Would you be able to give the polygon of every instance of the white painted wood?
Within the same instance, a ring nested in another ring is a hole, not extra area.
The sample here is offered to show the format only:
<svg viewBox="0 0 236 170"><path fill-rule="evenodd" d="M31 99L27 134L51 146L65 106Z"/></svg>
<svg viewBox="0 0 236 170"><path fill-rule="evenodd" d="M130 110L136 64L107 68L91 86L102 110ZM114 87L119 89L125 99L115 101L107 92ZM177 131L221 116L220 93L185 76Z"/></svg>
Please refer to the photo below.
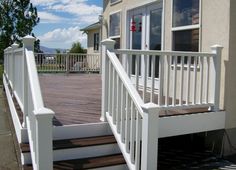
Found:
<svg viewBox="0 0 236 170"><path fill-rule="evenodd" d="M116 133L116 128L114 124L112 122L112 117L107 113L106 112L107 119L108 121L112 131L115 137L118 144L123 155L125 160L126 160L127 165L130 170L135 170L135 165L131 163L130 158L130 156L126 149L126 144L121 142L120 138L120 134Z"/></svg>
<svg viewBox="0 0 236 170"><path fill-rule="evenodd" d="M212 57L213 55L212 53L202 52L189 52L173 51L164 51L148 50L138 50L122 49L118 49L113 51L117 54L121 54L136 55L147 55L145 56L154 55L159 56L163 55L180 56L190 56L191 58L191 56L208 57Z"/></svg>
<svg viewBox="0 0 236 170"><path fill-rule="evenodd" d="M52 147L52 120L53 116L54 116L52 111L48 109L44 108L42 109L37 110L34 112L36 119L36 131L32 132L35 133L36 133L36 139L34 139L34 141L36 144L36 149L35 151L37 168L38 170L45 169L53 169L53 159L52 152L53 154Z"/></svg>
<svg viewBox="0 0 236 170"><path fill-rule="evenodd" d="M196 104L197 101L196 100L197 95L196 97L197 85L197 58L198 57L194 56L194 73L193 86L193 90L192 103L195 104Z"/></svg>
<svg viewBox="0 0 236 170"><path fill-rule="evenodd" d="M53 160L55 161L66 160L75 159L79 159L93 157L103 156L108 155L117 154L121 152L117 144L116 143L114 144L110 144L93 146L77 148L66 149L58 150L54 150L53 153Z"/></svg>
<svg viewBox="0 0 236 170"><path fill-rule="evenodd" d="M172 56L173 64L173 84L172 82L173 86L172 84L173 91L172 89L173 93L172 104L174 107L176 104L176 90L177 86L176 88L177 84L176 80L177 81L176 79L178 78L176 78L177 76L177 67L176 69L177 63L177 56Z"/></svg>
<svg viewBox="0 0 236 170"><path fill-rule="evenodd" d="M183 90L184 86L183 88L184 84L184 57L181 57L181 67L180 82L180 94L179 101L179 105L182 105L183 103Z"/></svg>
<svg viewBox="0 0 236 170"><path fill-rule="evenodd" d="M157 169L158 141L158 116L159 118L158 111L158 106L152 103L149 103L142 106L142 107L144 111L143 117L142 132L142 149L141 166L141 170L152 170Z"/></svg>
<svg viewBox="0 0 236 170"><path fill-rule="evenodd" d="M131 109L131 101L129 96L127 92L126 97L126 117L125 132L125 148L127 153L130 153L130 121L131 115L130 117Z"/></svg>
<svg viewBox="0 0 236 170"><path fill-rule="evenodd" d="M7 85L5 75L3 75L3 83L6 94L9 107L13 123L16 133L16 135L18 143L28 142L28 138L26 129L22 127L19 119L18 116L14 103L11 96L10 91Z"/></svg>
<svg viewBox="0 0 236 170"><path fill-rule="evenodd" d="M226 113L223 111L221 112L211 112L194 114L184 115L165 117L159 118L159 125L155 128L159 128L159 138L182 135L196 133L210 131L224 129L225 127L225 117Z"/></svg>
<svg viewBox="0 0 236 170"><path fill-rule="evenodd" d="M117 111L116 120L117 128L117 132L120 133L121 129L120 131L121 127L121 100L122 96L121 89L122 84L117 74L117 87L118 85L117 90L117 105L116 103L117 107Z"/></svg>
<svg viewBox="0 0 236 170"><path fill-rule="evenodd" d="M136 170L139 170L140 168L141 149L141 133L142 129L141 122L141 118L140 114L136 111L136 136L135 143L136 141L135 146L136 146L135 149L135 166Z"/></svg>
<svg viewBox="0 0 236 170"><path fill-rule="evenodd" d="M200 80L199 95L199 104L202 104L203 102L203 77L204 65L203 60L204 62L203 58L199 57L199 59L200 65L199 63L200 71Z"/></svg>
<svg viewBox="0 0 236 170"><path fill-rule="evenodd" d="M164 76L164 56L160 56L159 59L159 90L158 99L158 103L159 107L161 105L163 105L163 100L162 102L163 98L163 92Z"/></svg>
<svg viewBox="0 0 236 170"><path fill-rule="evenodd" d="M213 67L213 72L214 78L213 76L214 86L215 86L214 89L214 111L219 111L220 107L220 89L221 73L221 55L223 47L219 45L215 45L211 47L212 51L212 53L214 53L215 54Z"/></svg>
<svg viewBox="0 0 236 170"><path fill-rule="evenodd" d="M188 56L187 61L187 80L186 95L186 105L188 105L190 101L189 102L190 96L190 77L191 71L190 73L191 69L190 71L191 67L190 68L191 63L191 56Z"/></svg>
<svg viewBox="0 0 236 170"><path fill-rule="evenodd" d="M169 104L169 88L170 84L169 86L170 78L170 56L168 55L167 54L165 59L166 61L166 67L167 65L166 70L166 89L165 102L165 106L168 106Z"/></svg>
<svg viewBox="0 0 236 170"><path fill-rule="evenodd" d="M80 124L70 125L58 126L54 126L53 129L53 139L56 140L65 139L78 138L93 137L98 136L111 135L112 133L109 124L106 122L101 122L99 123Z"/></svg>
<svg viewBox="0 0 236 170"><path fill-rule="evenodd" d="M150 98L150 102L154 102L154 98L155 84L155 68L156 56L152 56L152 60L151 63L152 61L151 66L151 93L150 96L151 94ZM160 101L158 97L158 103ZM160 68L160 63L159 66Z"/></svg>

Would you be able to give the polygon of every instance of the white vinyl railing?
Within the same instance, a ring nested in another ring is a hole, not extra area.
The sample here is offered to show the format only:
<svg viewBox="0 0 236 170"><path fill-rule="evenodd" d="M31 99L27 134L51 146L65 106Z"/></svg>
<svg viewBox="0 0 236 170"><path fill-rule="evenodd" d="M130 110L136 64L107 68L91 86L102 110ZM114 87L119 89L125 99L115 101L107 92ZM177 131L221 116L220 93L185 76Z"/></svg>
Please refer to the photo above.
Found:
<svg viewBox="0 0 236 170"><path fill-rule="evenodd" d="M103 47L102 80L102 113L101 120L108 121L111 128L128 166L132 170L150 170L157 169L158 137L158 123L160 111L180 108L207 107L211 107L217 112L219 108L219 95L221 50L222 48L218 46L212 47L212 53L169 52L155 51L127 50L114 50L114 41L109 39L102 42ZM120 54L118 56L127 61L123 67L116 54ZM158 71L154 70L158 68Z"/></svg>
<svg viewBox="0 0 236 170"><path fill-rule="evenodd" d="M126 72L132 80L133 83L141 95L144 102L152 102L161 107L189 107L199 107L208 106L215 110L219 110L219 95L220 91L219 87L220 76L221 48L220 46L213 46L211 53L186 52L164 51L152 51L130 50L116 50L115 53L126 57Z"/></svg>
<svg viewBox="0 0 236 170"><path fill-rule="evenodd" d="M156 104L151 103L145 104L139 95L130 79L123 68L114 51L114 42L111 40L107 40L103 42L107 50L104 54L103 59L103 69L102 73L103 77L102 108L102 112L103 114L102 119L108 121L114 134L130 170L139 169L145 170L150 169L157 169L157 159L158 131L155 127L158 123L158 114L155 113L159 111Z"/></svg>
<svg viewBox="0 0 236 170"><path fill-rule="evenodd" d="M27 129L29 138L29 142L33 167L35 170L48 169L48 170L52 169L53 162L52 147L52 119L54 114L51 110L44 107L38 76L33 49L33 45L36 38L29 36L23 37L23 48L18 49L15 43L11 48L7 48L4 52L4 76L11 88L12 94L16 99L20 106L23 113L23 126Z"/></svg>
<svg viewBox="0 0 236 170"><path fill-rule="evenodd" d="M76 54L71 53L65 54L56 54L40 53L36 53L35 55L35 59L38 71L39 72L68 72L66 73L73 72L99 72L100 70L100 55L98 54L80 54L74 53Z"/></svg>

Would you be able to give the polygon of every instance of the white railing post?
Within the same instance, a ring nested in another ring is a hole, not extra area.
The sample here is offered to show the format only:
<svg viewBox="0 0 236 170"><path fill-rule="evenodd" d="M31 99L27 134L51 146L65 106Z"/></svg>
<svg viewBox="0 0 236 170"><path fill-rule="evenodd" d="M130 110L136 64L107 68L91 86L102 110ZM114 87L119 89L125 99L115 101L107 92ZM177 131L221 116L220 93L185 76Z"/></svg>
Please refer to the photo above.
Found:
<svg viewBox="0 0 236 170"><path fill-rule="evenodd" d="M11 53L10 53L12 48L10 45L7 49L7 70L8 82L11 86L11 73L10 70L11 72L10 66L11 68L11 61L10 63L11 59Z"/></svg>
<svg viewBox="0 0 236 170"><path fill-rule="evenodd" d="M68 53L66 56L66 74L69 74L70 70L70 58L69 60L70 55Z"/></svg>
<svg viewBox="0 0 236 170"><path fill-rule="evenodd" d="M106 39L101 42L102 46L102 79L102 109L101 116L100 120L102 121L106 121L105 115L108 110L108 90L109 72L108 68L109 66L109 60L107 56L107 50L111 51L115 51L114 50L115 41L110 39Z"/></svg>
<svg viewBox="0 0 236 170"><path fill-rule="evenodd" d="M159 112L158 105L157 105L153 103L147 103L142 106L143 112L144 110L143 116L142 135L142 151L141 166L141 170L152 170L157 169L158 151L158 126Z"/></svg>
<svg viewBox="0 0 236 170"><path fill-rule="evenodd" d="M214 106L213 110L215 111L219 111L220 107L220 89L221 73L221 59L222 51L223 47L219 45L213 45L215 46L211 46L211 51L216 55L213 58L213 72L214 88L213 86L214 92L213 90L214 94Z"/></svg>
<svg viewBox="0 0 236 170"><path fill-rule="evenodd" d="M52 142L52 120L54 113L49 109L44 108L35 112L36 120L36 155L37 169L40 170L52 170L53 168L53 154L52 147L53 149Z"/></svg>
<svg viewBox="0 0 236 170"><path fill-rule="evenodd" d="M16 68L15 63L15 51L18 47L18 44L14 43L13 45L12 43L12 61L11 66L12 64L12 71L11 69L12 73L12 97L14 95L15 85L16 81L15 83L15 66Z"/></svg>
<svg viewBox="0 0 236 170"><path fill-rule="evenodd" d="M25 49L30 50L32 50L33 52L34 47L34 43L36 39L33 37L28 35L22 38L24 39L22 40L23 44L24 51L23 54L24 58L23 65L23 82L22 80L23 86L23 124L22 126L26 128L26 117L28 114L28 99L29 95L28 93L29 83L27 67L25 51Z"/></svg>

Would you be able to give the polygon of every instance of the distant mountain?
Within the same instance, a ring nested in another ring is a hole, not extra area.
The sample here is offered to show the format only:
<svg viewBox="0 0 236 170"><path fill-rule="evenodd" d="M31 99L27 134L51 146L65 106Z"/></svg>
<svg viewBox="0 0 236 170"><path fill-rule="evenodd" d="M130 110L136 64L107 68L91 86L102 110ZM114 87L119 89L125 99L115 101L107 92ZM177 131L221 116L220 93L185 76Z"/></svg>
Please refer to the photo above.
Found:
<svg viewBox="0 0 236 170"><path fill-rule="evenodd" d="M40 46L40 48L43 52L44 53L56 53L56 49L54 48L49 48L44 46ZM65 49L59 49L61 52L62 54L64 51L68 51Z"/></svg>

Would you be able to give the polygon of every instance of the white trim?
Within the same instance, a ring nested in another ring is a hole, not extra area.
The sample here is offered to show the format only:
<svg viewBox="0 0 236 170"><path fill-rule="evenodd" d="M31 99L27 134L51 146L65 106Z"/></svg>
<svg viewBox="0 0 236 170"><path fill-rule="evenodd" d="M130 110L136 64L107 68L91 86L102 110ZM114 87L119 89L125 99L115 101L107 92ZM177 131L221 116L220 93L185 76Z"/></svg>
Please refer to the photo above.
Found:
<svg viewBox="0 0 236 170"><path fill-rule="evenodd" d="M195 24L197 25L192 25L177 27L172 27L171 31L172 29L172 33L174 31L181 31L188 30L199 29L200 28L200 24Z"/></svg>
<svg viewBox="0 0 236 170"><path fill-rule="evenodd" d="M165 0L149 0L151 2L147 2L148 0L144 0L146 1L142 1L141 3L136 3L131 6L133 7L130 7L126 8L126 11L135 10L133 9L140 8L146 6L148 6L155 3L159 3Z"/></svg>
<svg viewBox="0 0 236 170"><path fill-rule="evenodd" d="M156 128L159 128L159 138L182 135L196 133L210 131L224 129L225 127L225 115L226 115L225 111L220 111L222 112L212 112L193 114L184 115L165 117L159 118L159 126Z"/></svg>
<svg viewBox="0 0 236 170"><path fill-rule="evenodd" d="M199 36L198 49L199 53L202 49L201 50L202 44L201 42L202 38L202 31L201 27L202 21L202 0L199 0L199 22L198 24L185 26L173 27L173 1L175 0L171 0L171 40L170 38L171 44L171 51L173 48L173 32L176 31L190 30L193 29L199 29Z"/></svg>
<svg viewBox="0 0 236 170"><path fill-rule="evenodd" d="M53 129L53 139L56 140L64 139L77 138L81 138L95 136L111 135L112 133L108 123L106 122L101 122L97 123L79 124L70 125L58 126L54 126Z"/></svg>
<svg viewBox="0 0 236 170"><path fill-rule="evenodd" d="M122 2L122 0L118 0L114 2L111 2L111 0L110 1L110 6L111 6L115 5L121 2Z"/></svg>
<svg viewBox="0 0 236 170"><path fill-rule="evenodd" d="M8 87L6 82L6 78L4 74L3 79L3 83L6 93L8 103L12 119L14 127L15 130L18 143L21 143L28 142L28 140L27 129L22 127L22 126L18 117L18 115L13 101L11 97L10 91Z"/></svg>
<svg viewBox="0 0 236 170"><path fill-rule="evenodd" d="M108 37L111 38L119 36L120 38L121 35L121 30L122 32L121 27L122 23L121 25L122 19L122 10L121 9L119 10L110 12L109 14L108 29ZM119 35L111 36L110 35L110 23L111 15L117 14L118 12L120 15L120 21L119 26L120 24L120 30Z"/></svg>
<svg viewBox="0 0 236 170"><path fill-rule="evenodd" d="M109 36L110 39L114 39L122 37L119 35L117 36Z"/></svg>

